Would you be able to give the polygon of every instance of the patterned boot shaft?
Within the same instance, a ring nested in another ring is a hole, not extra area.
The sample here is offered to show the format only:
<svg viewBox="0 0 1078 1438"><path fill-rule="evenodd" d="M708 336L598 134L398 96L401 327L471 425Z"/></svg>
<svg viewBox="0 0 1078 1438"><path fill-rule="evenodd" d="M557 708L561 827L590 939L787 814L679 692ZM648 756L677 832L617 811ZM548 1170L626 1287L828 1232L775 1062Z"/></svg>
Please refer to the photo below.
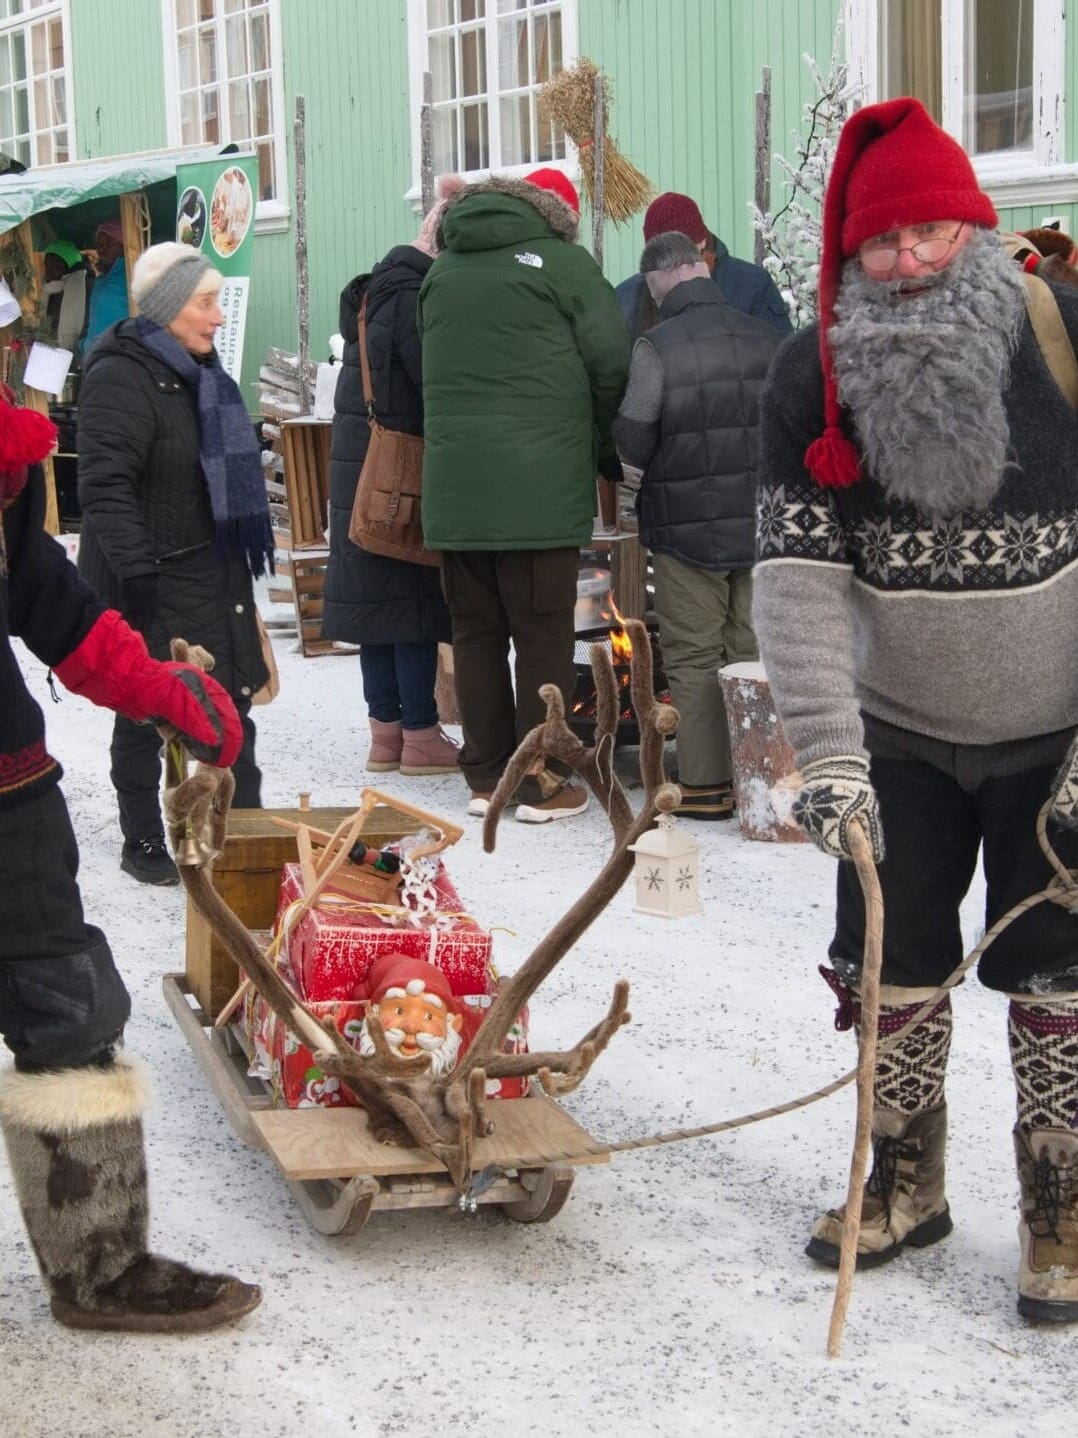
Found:
<svg viewBox="0 0 1078 1438"><path fill-rule="evenodd" d="M886 986L882 990L878 1028L879 1046L874 1092L874 1107L908 1115L939 1108L944 1103L946 1073L952 1037L953 1022L950 995L945 995L928 1014L907 1033L897 1037L923 1006L929 991L903 990ZM886 996L912 993L926 995L917 1001L900 1004L884 1002Z"/></svg>
<svg viewBox="0 0 1078 1438"><path fill-rule="evenodd" d="M260 1290L223 1275L205 1274L147 1252L148 1200L141 1117L148 1097L148 1085L142 1066L120 1059L113 1066L7 1076L0 1088L0 1119L18 1199L30 1241L50 1297L53 1316L70 1327L124 1331L191 1331L212 1327L242 1315L260 1302Z"/></svg>
<svg viewBox="0 0 1078 1438"><path fill-rule="evenodd" d="M1078 1322L1078 1134L1059 1130L1026 1131L1019 1125L1014 1132L1017 1163L1021 1193L1019 1231L1021 1244L1018 1311L1027 1321L1058 1324Z"/></svg>
<svg viewBox="0 0 1078 1438"><path fill-rule="evenodd" d="M1014 996L1010 1003L1008 1029L1011 1058L1017 1092L1019 1127L1027 1131L1057 1129L1068 1131L1078 1130L1078 995L1062 995L1035 1002Z"/></svg>
<svg viewBox="0 0 1078 1438"><path fill-rule="evenodd" d="M907 1117L890 1110L878 1109L873 1114L873 1169L865 1185L857 1253L857 1268L875 1267L892 1260L905 1246L924 1247L946 1236L953 1227L945 1194L946 1105ZM846 1205L818 1217L806 1253L815 1260L832 1267L838 1266Z"/></svg>

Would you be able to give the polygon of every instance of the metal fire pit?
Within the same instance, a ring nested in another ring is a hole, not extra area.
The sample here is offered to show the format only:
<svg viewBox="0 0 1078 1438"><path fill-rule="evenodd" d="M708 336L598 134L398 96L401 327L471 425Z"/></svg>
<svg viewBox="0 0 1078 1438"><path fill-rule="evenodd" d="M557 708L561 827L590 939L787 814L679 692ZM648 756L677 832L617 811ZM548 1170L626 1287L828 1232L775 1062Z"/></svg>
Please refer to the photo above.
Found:
<svg viewBox="0 0 1078 1438"><path fill-rule="evenodd" d="M613 651L610 627L583 629L576 634L574 661L576 672L576 688L566 716L568 727L583 741L589 742L594 738L596 697L591 664L592 653L597 647ZM630 664L613 657L613 672L622 698L616 735L616 745L639 744L639 726L630 695ZM662 702L671 702L658 642L658 626L649 620L646 625L652 652L654 694Z"/></svg>

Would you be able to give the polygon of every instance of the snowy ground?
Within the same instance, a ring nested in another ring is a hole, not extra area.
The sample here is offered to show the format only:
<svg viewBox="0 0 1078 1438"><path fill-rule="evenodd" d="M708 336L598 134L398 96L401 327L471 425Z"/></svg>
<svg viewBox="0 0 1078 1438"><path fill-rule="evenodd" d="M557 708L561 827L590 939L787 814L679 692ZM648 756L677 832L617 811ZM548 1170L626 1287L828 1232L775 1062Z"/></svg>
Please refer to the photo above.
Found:
<svg viewBox="0 0 1078 1438"><path fill-rule="evenodd" d="M550 1226L518 1227L489 1210L467 1218L450 1209L375 1217L355 1239L323 1239L307 1226L271 1160L234 1137L162 1000L160 975L183 966L182 893L141 888L117 870L119 842L108 775L109 716L73 698L51 705L39 666L26 665L45 710L82 849L86 912L106 929L135 999L127 1044L152 1062L162 1100L147 1126L155 1243L162 1252L233 1270L264 1285L264 1304L236 1330L174 1340L69 1333L51 1322L4 1170L0 1166L0 1433L15 1438L177 1438L510 1433L521 1435L871 1434L903 1429L928 1434L1027 1435L1055 1430L1073 1383L1075 1334L1030 1330L1013 1311L1017 1245L1004 1001L971 982L959 991L950 1094L952 1134L949 1192L957 1229L945 1243L856 1280L842 1359L824 1356L833 1279L801 1255L813 1215L844 1193L854 1110L851 1090L800 1113L725 1135L631 1155L580 1172L570 1202ZM674 923L635 914L626 888L532 1004L532 1045L574 1042L604 1009L615 978L631 980L633 1018L567 1106L593 1134L609 1140L706 1122L767 1106L817 1087L852 1064L852 1038L833 1032L831 998L815 971L828 941L833 864L807 846L746 842L732 825L700 825L704 914ZM300 659L290 637L276 636L283 694L257 717L266 804L289 804L306 788L316 804L350 804L362 783L367 737L355 658ZM448 862L469 909L497 930L495 960L509 972L600 865L609 836L598 811L544 830L504 823L495 855L484 856L474 819ZM461 780L391 778L388 788L439 813L462 812ZM971 945L978 928L979 889L966 913Z"/></svg>

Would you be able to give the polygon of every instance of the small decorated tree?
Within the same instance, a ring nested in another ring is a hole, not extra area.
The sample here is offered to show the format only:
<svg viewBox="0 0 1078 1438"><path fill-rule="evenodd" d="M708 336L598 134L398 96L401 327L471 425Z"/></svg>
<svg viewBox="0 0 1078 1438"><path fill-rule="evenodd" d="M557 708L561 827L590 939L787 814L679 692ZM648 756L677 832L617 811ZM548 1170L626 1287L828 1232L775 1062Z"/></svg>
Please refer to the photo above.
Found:
<svg viewBox="0 0 1078 1438"><path fill-rule="evenodd" d="M811 74L817 94L804 108L801 130L793 132L796 159L792 161L781 155L774 157L785 176L786 201L776 213L761 211L756 204L750 204L754 226L764 243L763 266L773 278L798 328L816 317L819 256L822 246L822 205L840 130L856 93L848 84L846 67L840 56L841 26L836 32L828 69L825 74L815 59L807 54L802 57Z"/></svg>

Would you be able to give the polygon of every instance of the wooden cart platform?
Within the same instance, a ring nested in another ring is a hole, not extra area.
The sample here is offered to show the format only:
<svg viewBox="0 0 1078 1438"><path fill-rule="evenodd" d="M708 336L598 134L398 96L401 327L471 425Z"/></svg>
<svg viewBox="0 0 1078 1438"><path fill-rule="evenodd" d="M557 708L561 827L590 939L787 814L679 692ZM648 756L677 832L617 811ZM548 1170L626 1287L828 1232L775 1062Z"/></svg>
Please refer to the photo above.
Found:
<svg viewBox="0 0 1078 1438"><path fill-rule="evenodd" d="M165 999L237 1135L249 1145L272 1154L305 1215L318 1232L328 1235L354 1234L376 1210L458 1206L460 1198L443 1166L426 1150L382 1145L370 1136L365 1111L353 1108L275 1109L263 1082L247 1076L248 1058L237 1036L227 1028L215 1030L183 974L168 974L164 980ZM492 1101L489 1111L496 1123L496 1133L476 1141L476 1169L492 1166L496 1176L471 1202L498 1205L513 1222L547 1222L561 1210L572 1186L575 1165L607 1162L605 1153L569 1161L559 1156L592 1144L590 1137L556 1102L542 1094L522 1099Z"/></svg>

